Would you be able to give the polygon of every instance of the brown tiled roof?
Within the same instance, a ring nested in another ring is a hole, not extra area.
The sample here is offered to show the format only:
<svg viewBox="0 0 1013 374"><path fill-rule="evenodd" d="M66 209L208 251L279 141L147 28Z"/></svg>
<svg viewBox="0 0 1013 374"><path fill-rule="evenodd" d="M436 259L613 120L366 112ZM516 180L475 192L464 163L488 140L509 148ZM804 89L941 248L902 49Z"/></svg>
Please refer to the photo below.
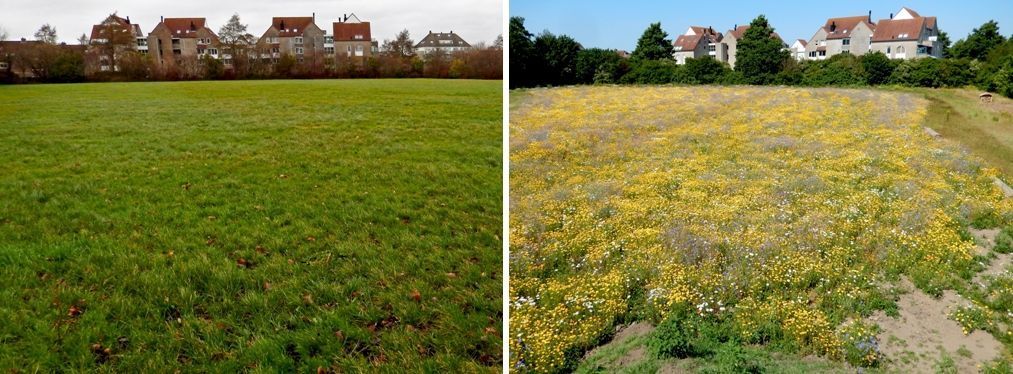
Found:
<svg viewBox="0 0 1013 374"><path fill-rule="evenodd" d="M165 18L161 23L167 27L173 38L197 38L197 31L206 27L205 18Z"/></svg>
<svg viewBox="0 0 1013 374"><path fill-rule="evenodd" d="M333 25L333 35L335 41L370 41L371 39L370 22L335 22ZM356 35L361 35L362 39L355 39Z"/></svg>
<svg viewBox="0 0 1013 374"><path fill-rule="evenodd" d="M900 40L920 40L921 35L923 28L935 28L936 22L936 17L921 17L919 16L912 19L888 19L880 20L872 37L872 42L876 42Z"/></svg>
<svg viewBox="0 0 1013 374"><path fill-rule="evenodd" d="M109 39L104 35L107 29L110 29L106 24L107 22L111 21L115 23L111 29L115 30L120 31L131 32L133 37L143 37L143 34L138 24L130 24L128 19L120 17L114 14L112 14L101 23L93 26L91 33L90 39Z"/></svg>
<svg viewBox="0 0 1013 374"><path fill-rule="evenodd" d="M691 28L696 35L679 35L673 43L673 46L676 47L677 51L686 51L695 50L702 40L708 40L721 41L721 35L713 30L713 28L702 27L698 26L691 26Z"/></svg>
<svg viewBox="0 0 1013 374"><path fill-rule="evenodd" d="M876 29L876 24L871 23L868 16L854 16L850 17L829 18L823 27L827 34L826 39L841 39L849 37L855 28L860 24L865 24L869 29L874 30Z"/></svg>
<svg viewBox="0 0 1013 374"><path fill-rule="evenodd" d="M313 17L272 17L272 27L278 30L280 37L288 37L301 36L310 25L314 23Z"/></svg>
<svg viewBox="0 0 1013 374"><path fill-rule="evenodd" d="M448 33L444 33L440 32L434 33L430 31L429 34L417 43L415 47L417 48L424 47L469 47L471 46L458 35L452 31ZM448 40L450 43L441 43L440 40Z"/></svg>
<svg viewBox="0 0 1013 374"><path fill-rule="evenodd" d="M734 29L727 31L737 40L741 39L744 35L745 31L751 27L748 25L739 26ZM783 42L783 38L781 38L779 34L775 32L771 32L771 36L775 37Z"/></svg>
<svg viewBox="0 0 1013 374"><path fill-rule="evenodd" d="M806 47L808 44L809 43L805 40L801 39L797 39L797 41L801 43L803 47Z"/></svg>

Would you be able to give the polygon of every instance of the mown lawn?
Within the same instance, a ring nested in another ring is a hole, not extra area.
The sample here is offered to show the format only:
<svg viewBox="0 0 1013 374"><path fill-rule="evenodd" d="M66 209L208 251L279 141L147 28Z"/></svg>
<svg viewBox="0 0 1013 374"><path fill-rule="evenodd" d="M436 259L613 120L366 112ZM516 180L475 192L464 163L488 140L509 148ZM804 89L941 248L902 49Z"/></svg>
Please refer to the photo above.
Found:
<svg viewBox="0 0 1013 374"><path fill-rule="evenodd" d="M453 371L498 370L501 360L501 90L501 81L370 80L336 81L321 80L0 86L0 371L100 370L121 372L204 371Z"/></svg>

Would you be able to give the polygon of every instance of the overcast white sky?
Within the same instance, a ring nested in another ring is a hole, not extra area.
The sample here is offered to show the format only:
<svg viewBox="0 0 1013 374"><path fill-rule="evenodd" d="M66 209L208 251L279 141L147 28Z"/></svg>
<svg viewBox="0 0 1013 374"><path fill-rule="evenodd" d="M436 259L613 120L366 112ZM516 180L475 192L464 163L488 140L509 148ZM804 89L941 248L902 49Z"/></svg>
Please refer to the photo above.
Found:
<svg viewBox="0 0 1013 374"><path fill-rule="evenodd" d="M210 28L216 31L236 12L247 26L249 32L258 38L270 25L271 16L309 16L316 11L316 24L330 34L334 32L330 24L346 13L355 13L361 20L370 22L372 37L382 43L386 39L392 39L398 31L407 28L416 43L430 31L453 31L472 44L483 42L490 43L503 32L503 0L448 0L426 1L394 0L350 0L336 1L314 0L202 0L141 1L115 0L0 0L0 29L7 31L8 39L33 38L33 34L43 24L48 23L56 28L60 41L73 45L82 33L90 34L91 26L98 23L115 10L122 17L130 17L132 23L138 24L147 35L158 23L161 17L205 17Z"/></svg>

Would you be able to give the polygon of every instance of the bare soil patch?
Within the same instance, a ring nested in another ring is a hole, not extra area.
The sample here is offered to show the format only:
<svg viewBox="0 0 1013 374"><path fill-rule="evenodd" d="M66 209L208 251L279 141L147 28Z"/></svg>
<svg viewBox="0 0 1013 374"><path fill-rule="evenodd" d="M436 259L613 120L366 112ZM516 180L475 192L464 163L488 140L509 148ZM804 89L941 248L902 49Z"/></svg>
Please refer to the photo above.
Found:
<svg viewBox="0 0 1013 374"><path fill-rule="evenodd" d="M889 317L882 311L875 313L870 319L881 327L882 331L878 336L882 350L890 360L889 367L902 372L933 372L936 361L944 354L953 359L959 372L977 372L980 365L996 358L1001 354L1003 348L1001 343L988 333L980 330L964 336L961 326L956 322L948 318L948 314L957 307L968 302L953 291L945 291L941 298L935 299L914 287L909 280L903 278L900 286L910 292L901 296L898 305L900 314L898 318Z"/></svg>

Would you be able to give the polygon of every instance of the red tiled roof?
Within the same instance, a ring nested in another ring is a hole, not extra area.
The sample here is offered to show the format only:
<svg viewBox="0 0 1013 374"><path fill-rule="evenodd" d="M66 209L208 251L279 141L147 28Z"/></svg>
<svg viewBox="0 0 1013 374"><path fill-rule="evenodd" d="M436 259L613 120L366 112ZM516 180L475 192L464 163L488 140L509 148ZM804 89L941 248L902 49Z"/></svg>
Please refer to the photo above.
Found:
<svg viewBox="0 0 1013 374"><path fill-rule="evenodd" d="M751 27L748 25L739 26L732 30L727 31L737 40L741 39L744 35L745 31ZM781 38L779 34L775 32L771 32L771 36L775 37L783 42L783 38Z"/></svg>
<svg viewBox="0 0 1013 374"><path fill-rule="evenodd" d="M702 40L709 40L720 41L721 35L713 30L713 28L707 28L699 26L690 26L695 35L679 35L673 43L673 46L676 47L676 51L688 51L695 50Z"/></svg>
<svg viewBox="0 0 1013 374"><path fill-rule="evenodd" d="M370 22L333 22L333 35L335 41L371 41L370 26ZM356 36L361 36L361 39L357 39Z"/></svg>
<svg viewBox="0 0 1013 374"><path fill-rule="evenodd" d="M197 31L206 27L205 18L165 18L161 23L167 27L172 37L179 38L197 38Z"/></svg>
<svg viewBox="0 0 1013 374"><path fill-rule="evenodd" d="M868 16L854 16L850 17L829 18L823 27L827 34L826 39L841 39L849 37L856 27L860 24L865 24L869 29L874 30L876 29L876 25L870 22Z"/></svg>
<svg viewBox="0 0 1013 374"><path fill-rule="evenodd" d="M805 40L801 39L797 39L797 41L801 43L803 47L806 47L808 44L809 43Z"/></svg>
<svg viewBox="0 0 1013 374"><path fill-rule="evenodd" d="M108 29L119 31L132 33L132 37L143 37L143 34L138 24L130 24L128 19L123 18L113 14L108 17L101 23L93 26L90 39L109 39L105 35ZM106 24L111 22L115 24L109 25Z"/></svg>
<svg viewBox="0 0 1013 374"><path fill-rule="evenodd" d="M288 37L301 36L304 32L314 21L312 17L272 17L272 26L279 31L279 37Z"/></svg>
<svg viewBox="0 0 1013 374"><path fill-rule="evenodd" d="M921 17L919 16L912 19L888 19L880 20L877 27L872 37L872 42L876 42L900 40L920 40L922 32L925 28L935 28L936 21L936 17Z"/></svg>

